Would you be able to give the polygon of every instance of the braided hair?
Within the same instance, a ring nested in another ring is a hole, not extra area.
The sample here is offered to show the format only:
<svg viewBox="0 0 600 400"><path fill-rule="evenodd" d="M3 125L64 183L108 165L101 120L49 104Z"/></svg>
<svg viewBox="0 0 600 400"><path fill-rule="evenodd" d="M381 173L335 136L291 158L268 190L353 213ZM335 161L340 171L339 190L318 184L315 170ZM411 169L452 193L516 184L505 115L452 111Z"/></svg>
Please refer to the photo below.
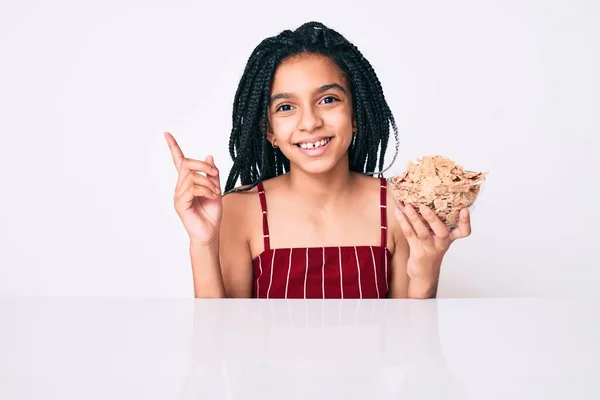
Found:
<svg viewBox="0 0 600 400"><path fill-rule="evenodd" d="M372 66L356 47L339 33L318 22L307 22L293 31L285 30L276 36L266 38L254 49L249 58L235 94L232 117L232 129L229 144L229 152L234 162L225 186L225 193L251 190L261 181L283 174L291 169L289 161L278 148L267 145L267 126L270 92L275 70L282 61L302 53L325 55L335 62L347 79L350 87L357 132L349 149L349 158L350 170L370 175L381 174L390 167L382 170L389 137L389 126L392 125L396 142L393 164L398 153L398 131L391 111L385 99L381 84ZM235 188L238 178L245 187Z"/></svg>

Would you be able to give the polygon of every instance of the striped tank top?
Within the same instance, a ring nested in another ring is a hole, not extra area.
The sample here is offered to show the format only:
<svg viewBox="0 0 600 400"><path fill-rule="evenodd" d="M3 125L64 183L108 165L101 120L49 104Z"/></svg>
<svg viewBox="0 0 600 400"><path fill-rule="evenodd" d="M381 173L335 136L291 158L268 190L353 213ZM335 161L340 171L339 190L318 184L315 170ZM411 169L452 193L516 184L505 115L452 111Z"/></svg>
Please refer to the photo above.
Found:
<svg viewBox="0 0 600 400"><path fill-rule="evenodd" d="M381 225L380 232L381 242L380 246L359 245L359 246L271 248L267 216L267 202L262 182L257 185L262 211L264 246L263 252L253 259L253 298L262 298L385 298L389 290L391 255L387 247L386 178L380 178L380 211Z"/></svg>

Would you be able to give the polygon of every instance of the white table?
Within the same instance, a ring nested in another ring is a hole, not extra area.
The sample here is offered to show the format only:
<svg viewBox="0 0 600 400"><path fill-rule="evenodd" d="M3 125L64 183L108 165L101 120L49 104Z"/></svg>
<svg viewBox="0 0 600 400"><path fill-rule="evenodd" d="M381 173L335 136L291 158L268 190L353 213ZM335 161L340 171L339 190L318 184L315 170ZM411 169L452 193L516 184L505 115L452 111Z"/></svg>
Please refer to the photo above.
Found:
<svg viewBox="0 0 600 400"><path fill-rule="evenodd" d="M600 305L597 299L506 299L370 300L210 300L178 299L52 298L24 298L0 298L0 399L314 399L600 399Z"/></svg>

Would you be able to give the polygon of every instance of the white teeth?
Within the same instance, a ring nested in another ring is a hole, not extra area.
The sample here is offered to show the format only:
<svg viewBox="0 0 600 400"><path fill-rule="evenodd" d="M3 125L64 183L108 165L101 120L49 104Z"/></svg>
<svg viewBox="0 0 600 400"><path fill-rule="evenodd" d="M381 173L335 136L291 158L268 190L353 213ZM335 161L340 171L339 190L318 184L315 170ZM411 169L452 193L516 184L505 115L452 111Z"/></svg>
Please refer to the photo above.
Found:
<svg viewBox="0 0 600 400"><path fill-rule="evenodd" d="M316 143L301 143L300 146L301 148L306 149L318 148L322 146L323 146L329 142L329 139L323 139L323 140L315 142Z"/></svg>

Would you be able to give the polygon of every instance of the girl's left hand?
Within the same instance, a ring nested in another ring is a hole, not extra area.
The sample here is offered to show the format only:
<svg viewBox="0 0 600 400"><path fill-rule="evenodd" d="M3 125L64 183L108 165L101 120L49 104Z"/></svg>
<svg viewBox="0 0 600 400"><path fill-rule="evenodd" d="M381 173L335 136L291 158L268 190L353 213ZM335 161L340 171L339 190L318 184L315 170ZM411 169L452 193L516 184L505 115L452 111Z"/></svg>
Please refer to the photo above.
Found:
<svg viewBox="0 0 600 400"><path fill-rule="evenodd" d="M410 204L394 211L409 245L410 252L407 264L407 272L410 279L428 282L437 282L443 257L451 245L455 240L467 237L471 234L471 228L470 217L468 209L461 209L458 226L450 231L431 209L425 206L421 206L418 212ZM431 228L431 230L420 217L419 212Z"/></svg>

